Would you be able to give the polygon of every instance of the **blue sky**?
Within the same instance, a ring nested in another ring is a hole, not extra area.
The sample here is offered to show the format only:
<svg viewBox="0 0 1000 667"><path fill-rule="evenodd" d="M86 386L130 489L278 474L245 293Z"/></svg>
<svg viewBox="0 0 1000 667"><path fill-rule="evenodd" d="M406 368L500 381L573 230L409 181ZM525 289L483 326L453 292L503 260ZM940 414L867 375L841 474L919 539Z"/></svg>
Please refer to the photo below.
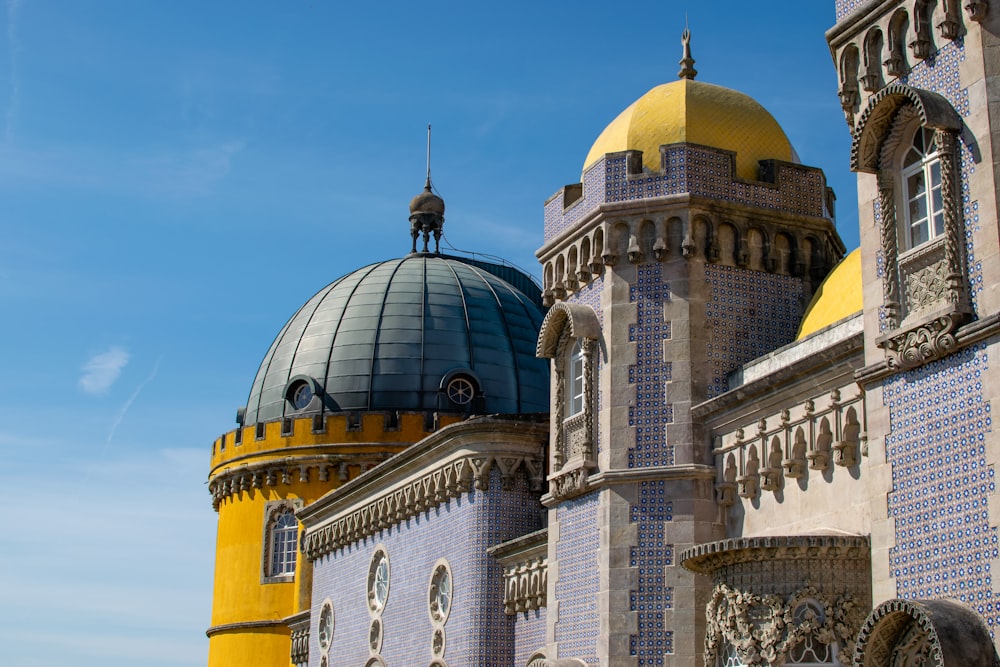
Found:
<svg viewBox="0 0 1000 667"><path fill-rule="evenodd" d="M171 2L6 0L0 12L0 452L0 486L5 492L6 531L0 534L0 662L11 667L117 665L189 666L205 664L211 597L215 518L205 484L211 441L232 426L262 357L285 320L316 290L360 265L405 254L409 248L407 203L423 187L426 123L434 123L434 184L447 203L446 238L456 247L500 255L536 273L543 201L563 185L577 180L589 146L608 122L647 89L676 77L686 11L700 80L740 89L759 100L782 124L804 163L823 168L838 195L839 229L849 249L858 241L854 179L847 169L850 137L836 98L836 77L822 33L833 24L834 2L777 0L768 3L714 2L560 3L514 1L490 6L455 2Z"/></svg>

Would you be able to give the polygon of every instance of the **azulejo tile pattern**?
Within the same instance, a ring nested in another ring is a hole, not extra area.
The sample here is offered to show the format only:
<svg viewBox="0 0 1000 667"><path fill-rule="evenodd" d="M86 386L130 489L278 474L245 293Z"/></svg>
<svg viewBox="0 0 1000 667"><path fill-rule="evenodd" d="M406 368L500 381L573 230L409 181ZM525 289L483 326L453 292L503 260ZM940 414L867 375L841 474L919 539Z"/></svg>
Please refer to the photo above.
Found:
<svg viewBox="0 0 1000 667"><path fill-rule="evenodd" d="M384 546L390 562L390 587L382 618L384 630L381 654L387 665L427 664L431 661L432 624L428 610L427 585L436 560L447 557L453 576L453 606L447 623L445 660L450 664L486 667L510 667L514 659L513 634L516 620L504 613L502 601L503 568L485 552L488 547L540 528L539 504L523 475L518 475L512 491L502 491L499 468L493 468L488 491L472 491L314 562L310 666L319 667L318 622L322 601L329 596L337 610L337 623L330 652L331 665L364 665L370 655L367 643L370 619L366 591L369 562L378 545Z"/></svg>
<svg viewBox="0 0 1000 667"><path fill-rule="evenodd" d="M632 548L630 566L638 570L638 590L630 592L630 610L637 613L639 634L630 636L630 654L638 657L639 667L663 665L663 655L673 653L673 631L664 628L664 610L673 608L673 590L664 584L664 568L673 564L673 545L667 542L667 524L672 521L673 508L665 493L665 483L661 481L645 481L639 483L639 501L631 509L631 521L638 524L638 545Z"/></svg>
<svg viewBox="0 0 1000 667"><path fill-rule="evenodd" d="M629 366L629 383L635 386L636 395L634 405L629 407L629 426L635 429L635 445L628 452L630 468L674 464L673 446L666 439L666 424L673 422L673 405L665 403L664 387L671 380L672 370L670 362L664 360L663 341L670 338L671 330L670 323L663 320L664 305L670 301L670 286L662 281L661 265L656 263L638 266L636 282L630 286L629 294L630 302L637 304L637 322L629 326L629 341L637 345L637 363Z"/></svg>
<svg viewBox="0 0 1000 667"><path fill-rule="evenodd" d="M801 319L802 282L794 277L754 271L723 265L707 264L705 279L711 290L710 296L705 305L705 316L713 333L706 345L706 356L710 367L711 379L707 389L708 399L728 390L727 375L740 365L790 342L794 339Z"/></svg>
<svg viewBox="0 0 1000 667"><path fill-rule="evenodd" d="M867 2L869 0L836 0L836 21L839 22Z"/></svg>
<svg viewBox="0 0 1000 667"><path fill-rule="evenodd" d="M984 399L982 381L989 365L984 345L978 345L886 381L882 392L892 428L885 442L887 462L891 465L893 486L888 505L890 516L895 520L896 544L890 551L890 566L900 598L915 599L953 597L975 608L993 629L1000 620L1000 602L994 596L990 560L998 557L998 530L989 523L988 498L995 490L994 470L986 462L986 438L992 427L989 403Z"/></svg>
<svg viewBox="0 0 1000 667"><path fill-rule="evenodd" d="M821 217L825 191L825 180L821 170L809 167L784 163L779 164L774 184L739 180L733 177L733 159L730 153L706 147L689 144L673 144L661 149L663 169L659 172L628 173L624 154L614 154L597 161L584 175L583 196L566 208L564 193L558 193L546 203L544 217L544 242L550 241L582 219L603 203L631 201L684 193L727 200L752 206Z"/></svg>
<svg viewBox="0 0 1000 667"><path fill-rule="evenodd" d="M559 618L555 625L555 640L559 646L559 658L579 658L593 665L598 664L596 645L600 630L597 602L600 566L598 559L599 549L599 532L597 528L597 515L599 504L599 493L595 492L561 504L556 510L559 527L559 541L556 548L558 563L558 578L555 584L555 594L558 602Z"/></svg>
<svg viewBox="0 0 1000 667"><path fill-rule="evenodd" d="M911 86L935 92L945 97L963 118L969 117L971 112L968 89L961 86L960 67L965 58L965 47L962 38L944 44L934 57L917 63L903 81ZM962 208L965 232L966 250L966 270L971 304L975 313L979 294L983 291L982 263L976 259L972 235L980 230L979 202L971 200L969 178L976 170L972 147L960 141L960 157L959 164Z"/></svg>
<svg viewBox="0 0 1000 667"><path fill-rule="evenodd" d="M515 648L514 652L515 656L513 664L517 666L526 665L532 654L545 648L546 642L546 620L547 608L543 608L518 614L515 621Z"/></svg>

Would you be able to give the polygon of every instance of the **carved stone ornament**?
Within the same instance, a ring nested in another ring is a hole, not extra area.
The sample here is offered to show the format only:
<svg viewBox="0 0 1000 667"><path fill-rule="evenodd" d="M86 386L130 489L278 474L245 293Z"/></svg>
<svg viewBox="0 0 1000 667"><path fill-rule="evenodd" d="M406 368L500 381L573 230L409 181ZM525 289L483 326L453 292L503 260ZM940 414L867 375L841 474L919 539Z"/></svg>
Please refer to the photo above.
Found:
<svg viewBox="0 0 1000 667"><path fill-rule="evenodd" d="M505 568L504 576L505 580L504 610L507 615L516 615L517 613L540 609L546 607L547 587L547 558L533 558L527 561L514 564Z"/></svg>
<svg viewBox="0 0 1000 667"><path fill-rule="evenodd" d="M956 316L950 314L941 316L908 330L896 333L880 341L885 350L887 364L891 370L908 370L950 354L957 347L954 331L958 323Z"/></svg>
<svg viewBox="0 0 1000 667"><path fill-rule="evenodd" d="M950 271L946 260L941 260L906 276L907 305L912 309L918 309L933 305L947 299L949 292L949 277Z"/></svg>
<svg viewBox="0 0 1000 667"><path fill-rule="evenodd" d="M994 667L999 661L986 624L972 608L953 600L909 600L893 599L881 604L869 615L857 636L857 644L852 663L856 667L924 667Z"/></svg>
<svg viewBox="0 0 1000 667"><path fill-rule="evenodd" d="M806 586L786 598L774 594L760 595L732 588L724 583L716 584L706 610L707 624L705 647L705 664L714 664L726 645L732 646L744 665L761 667L784 664L786 658L801 645L808 644L814 653L832 653L829 647L835 643L838 647L837 656L842 665L849 663L854 653L854 638L864 619L866 604L847 592L834 597L825 596L813 586Z"/></svg>

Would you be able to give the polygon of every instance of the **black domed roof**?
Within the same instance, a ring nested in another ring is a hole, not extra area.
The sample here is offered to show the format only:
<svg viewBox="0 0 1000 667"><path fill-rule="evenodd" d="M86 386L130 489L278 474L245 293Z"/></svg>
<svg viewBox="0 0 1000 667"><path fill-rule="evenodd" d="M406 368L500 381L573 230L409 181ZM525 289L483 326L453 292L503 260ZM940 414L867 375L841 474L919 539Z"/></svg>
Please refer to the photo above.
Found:
<svg viewBox="0 0 1000 667"><path fill-rule="evenodd" d="M267 353L254 381L242 423L246 424L323 411L405 411L474 410L480 413L544 412L548 410L548 362L534 356L542 316L536 288L524 274L508 267L435 254L419 254L366 266L341 278L314 295L286 324ZM475 392L475 402L464 403L448 399L448 383L459 377L469 382ZM498 275L504 275L535 295L532 299Z"/></svg>

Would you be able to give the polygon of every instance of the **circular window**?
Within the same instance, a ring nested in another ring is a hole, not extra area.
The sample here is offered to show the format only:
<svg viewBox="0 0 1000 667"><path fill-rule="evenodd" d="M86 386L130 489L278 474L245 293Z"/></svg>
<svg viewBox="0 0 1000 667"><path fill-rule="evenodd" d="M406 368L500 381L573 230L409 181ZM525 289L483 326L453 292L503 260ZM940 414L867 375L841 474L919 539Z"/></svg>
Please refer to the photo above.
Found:
<svg viewBox="0 0 1000 667"><path fill-rule="evenodd" d="M310 403L314 395L312 387L308 382L302 381L292 388L289 399L292 405L295 410L304 410Z"/></svg>
<svg viewBox="0 0 1000 667"><path fill-rule="evenodd" d="M386 552L380 547L373 556L370 566L368 578L368 596L369 606L372 611L378 613L384 608L388 596L390 581L390 575L389 564Z"/></svg>
<svg viewBox="0 0 1000 667"><path fill-rule="evenodd" d="M473 399L475 395L475 387L471 380L463 376L457 376L449 381L446 389L448 398L454 403L458 405L468 405Z"/></svg>
<svg viewBox="0 0 1000 667"><path fill-rule="evenodd" d="M334 627L334 621L332 605L332 601L326 600L323 605L319 619L318 628L318 639L321 649L325 651L328 650L332 642Z"/></svg>
<svg viewBox="0 0 1000 667"><path fill-rule="evenodd" d="M439 562L433 570L429 587L429 611L433 622L443 624L449 615L452 598L452 584L450 572L446 562Z"/></svg>

